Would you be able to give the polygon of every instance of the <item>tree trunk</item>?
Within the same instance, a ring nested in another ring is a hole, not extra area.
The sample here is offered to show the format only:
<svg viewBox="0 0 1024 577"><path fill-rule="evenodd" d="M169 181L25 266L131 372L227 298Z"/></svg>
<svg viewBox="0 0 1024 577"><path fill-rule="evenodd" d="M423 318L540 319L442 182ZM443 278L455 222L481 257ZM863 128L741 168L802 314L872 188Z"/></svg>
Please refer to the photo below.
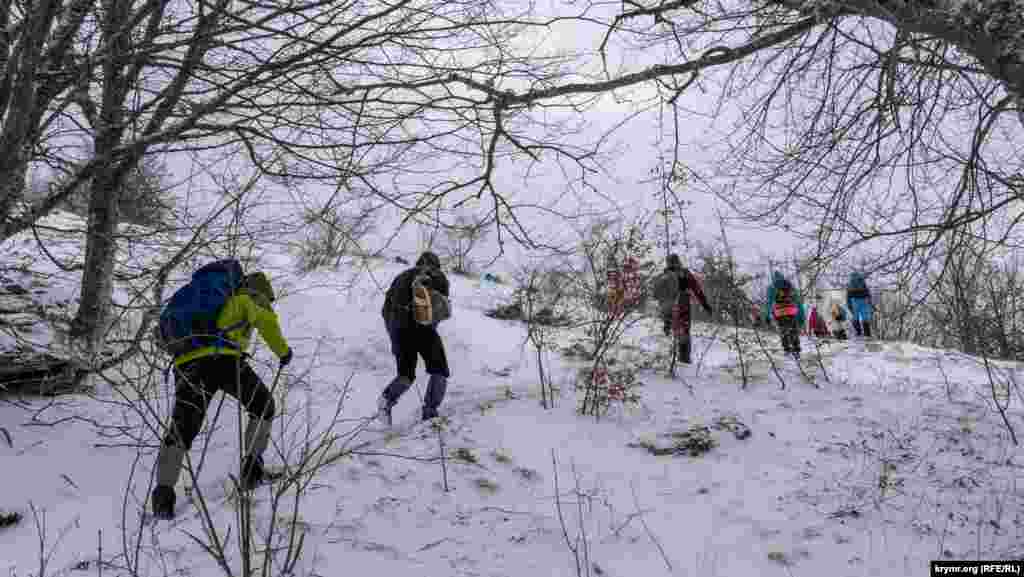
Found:
<svg viewBox="0 0 1024 577"><path fill-rule="evenodd" d="M122 29L127 19L129 0L110 0L104 3L105 10L101 42L107 48L109 55L103 66L104 72L101 111L95 139L95 156L112 159L108 163L99 167L90 184L88 226L84 267L78 311L72 325L72 337L85 341L88 362L102 362L101 351L110 316L114 263L117 248L116 237L119 221L118 209L120 194L127 172L140 159L114 155L125 132L125 103L131 79L125 76L124 69L129 51L129 39Z"/></svg>
<svg viewBox="0 0 1024 577"><path fill-rule="evenodd" d="M1020 36L1024 18L1018 4L1004 0L981 0L967 3L951 0L896 2L881 2L877 0L853 0L846 2L822 2L822 6L831 6L881 20L905 32L923 34L940 38L956 46L965 53L973 56L991 77L1000 81L1008 92L1013 95L1019 104L1024 98L1024 52ZM781 4L799 10L805 10L808 4L800 0L780 0ZM1019 111L1019 119L1024 125L1024 107Z"/></svg>
<svg viewBox="0 0 1024 577"><path fill-rule="evenodd" d="M21 156L22 152L18 150L11 150L10 169L2 171L0 179L0 218L4 229L12 228L13 221L16 217L16 207L19 200L23 198L26 182L27 164ZM0 240L6 240L6 235Z"/></svg>
<svg viewBox="0 0 1024 577"><path fill-rule="evenodd" d="M24 197L26 174L33 149L38 143L43 115L58 93L66 89L69 81L56 78L72 76L55 74L61 64L69 60L70 42L86 15L89 2L79 0L70 11L60 0L49 0L27 3L26 12L12 19L11 1L0 1L0 110L0 230L4 231L3 241L11 235L6 232L15 228L22 215L18 205ZM66 14L64 21L54 29L62 13Z"/></svg>
<svg viewBox="0 0 1024 577"><path fill-rule="evenodd" d="M102 344L108 325L111 303L114 263L117 248L116 235L119 221L117 188L119 184L117 167L100 171L91 188L89 208L87 239L79 308L73 324L73 336L84 339L91 358L95 359L102 348Z"/></svg>

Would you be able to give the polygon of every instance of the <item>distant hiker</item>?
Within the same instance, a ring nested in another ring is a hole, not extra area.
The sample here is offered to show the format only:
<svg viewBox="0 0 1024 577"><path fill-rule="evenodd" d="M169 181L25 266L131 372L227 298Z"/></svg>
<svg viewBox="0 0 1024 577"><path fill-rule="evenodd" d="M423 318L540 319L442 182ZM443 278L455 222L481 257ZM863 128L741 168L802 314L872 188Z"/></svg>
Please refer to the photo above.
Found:
<svg viewBox="0 0 1024 577"><path fill-rule="evenodd" d="M492 290L496 288L496 283L492 274L490 273L485 273L480 276L479 287L482 289L488 290Z"/></svg>
<svg viewBox="0 0 1024 577"><path fill-rule="evenodd" d="M829 336L828 329L824 316L819 314L816 305L813 305L809 318L808 332L819 338L824 338Z"/></svg>
<svg viewBox="0 0 1024 577"><path fill-rule="evenodd" d="M422 419L428 420L438 416L438 409L445 395L447 379L450 373L442 340L436 329L437 324L449 316L449 281L441 269L441 263L436 254L428 251L419 256L415 266L404 271L395 277L386 293L382 313L397 366L397 375L383 391L378 407L379 416L390 425L392 408L415 381L418 355L423 357L429 379L426 394L423 400Z"/></svg>
<svg viewBox="0 0 1024 577"><path fill-rule="evenodd" d="M690 296L692 292L709 316L712 314L712 308L708 303L700 283L692 273L683 266L677 254L670 254L666 260L666 268L654 281L653 293L659 304L659 310L663 323L663 332L667 337L670 333L675 335L679 356L683 363L691 364Z"/></svg>
<svg viewBox="0 0 1024 577"><path fill-rule="evenodd" d="M184 458L201 428L211 399L218 390L233 395L246 410L249 416L241 450L243 456L240 483L243 490L250 490L264 480L263 454L268 445L275 408L272 394L245 358L254 327L284 367L292 361L292 352L281 332L278 318L271 305L275 295L268 278L262 271L244 275L238 260L228 259L208 264L195 272L190 283L174 294L161 315L158 333L165 348L174 358L175 399L170 427L162 442L156 463L156 482L151 503L154 517L173 518L176 497L174 489L180 475Z"/></svg>
<svg viewBox="0 0 1024 577"><path fill-rule="evenodd" d="M845 325L847 318L846 310L838 302L833 302L831 305L831 316L833 323L833 337L839 340L847 340L847 335Z"/></svg>
<svg viewBox="0 0 1024 577"><path fill-rule="evenodd" d="M772 281L767 290L767 297L763 316L766 322L774 319L778 327L784 352L792 355L798 359L800 355L800 332L804 322L804 309L799 292L779 271L774 271Z"/></svg>
<svg viewBox="0 0 1024 577"><path fill-rule="evenodd" d="M871 294L868 288L863 274L859 272L852 272L849 276L849 281L847 287L847 305L851 315L851 323L857 336L863 336L871 339L871 326L873 314L873 307Z"/></svg>

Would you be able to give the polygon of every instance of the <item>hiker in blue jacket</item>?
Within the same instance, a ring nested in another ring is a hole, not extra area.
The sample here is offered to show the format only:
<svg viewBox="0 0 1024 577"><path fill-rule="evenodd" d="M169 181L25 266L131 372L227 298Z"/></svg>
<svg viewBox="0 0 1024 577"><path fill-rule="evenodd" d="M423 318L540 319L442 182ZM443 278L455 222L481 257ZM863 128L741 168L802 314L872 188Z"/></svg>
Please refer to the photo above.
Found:
<svg viewBox="0 0 1024 577"><path fill-rule="evenodd" d="M250 416L244 437L243 457L240 484L243 489L251 489L264 480L263 453L269 444L272 420L275 414L275 403L271 392L244 358L255 328L270 348L279 357L282 368L292 360L292 352L280 329L278 317L270 305L276 299L270 283L264 272L256 272L243 276L239 287L227 300L217 315L216 326L223 331L223 344L209 344L175 355L173 363L175 386L175 397L170 427L161 445L156 464L155 481L151 504L154 516L163 519L173 518L176 498L174 487L181 473L184 458L201 428L211 399L219 391L233 395ZM228 261L220 261L205 268L210 270Z"/></svg>
<svg viewBox="0 0 1024 577"><path fill-rule="evenodd" d="M851 323L857 336L863 336L871 339L871 326L873 315L873 306L871 294L868 288L863 274L855 271L850 273L847 288L847 307L851 314Z"/></svg>

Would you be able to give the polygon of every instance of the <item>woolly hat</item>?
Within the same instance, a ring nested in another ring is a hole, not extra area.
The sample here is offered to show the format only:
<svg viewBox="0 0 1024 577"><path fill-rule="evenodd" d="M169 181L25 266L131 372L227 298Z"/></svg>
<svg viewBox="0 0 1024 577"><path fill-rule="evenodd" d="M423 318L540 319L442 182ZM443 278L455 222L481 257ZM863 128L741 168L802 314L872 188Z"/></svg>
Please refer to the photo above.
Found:
<svg viewBox="0 0 1024 577"><path fill-rule="evenodd" d="M438 269L441 269L441 263L439 257L434 253L430 251L424 251L416 262L416 266L426 266Z"/></svg>
<svg viewBox="0 0 1024 577"><path fill-rule="evenodd" d="M777 286L782 284L786 280L782 273L778 271L774 271L772 275L773 283Z"/></svg>
<svg viewBox="0 0 1024 577"><path fill-rule="evenodd" d="M254 272L245 276L243 285L250 290L260 294L265 297L271 302L274 302L276 297L268 277L262 272Z"/></svg>

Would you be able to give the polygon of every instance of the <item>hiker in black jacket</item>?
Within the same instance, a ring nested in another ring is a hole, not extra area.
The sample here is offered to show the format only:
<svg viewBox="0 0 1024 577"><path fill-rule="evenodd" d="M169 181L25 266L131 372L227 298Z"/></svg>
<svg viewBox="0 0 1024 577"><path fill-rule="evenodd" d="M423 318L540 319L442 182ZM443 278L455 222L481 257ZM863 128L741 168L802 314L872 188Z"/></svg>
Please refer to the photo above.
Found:
<svg viewBox="0 0 1024 577"><path fill-rule="evenodd" d="M449 297L449 281L441 270L441 263L436 254L428 251L419 256L415 267L406 270L396 276L386 294L382 314L391 342L391 348L396 360L397 375L383 391L378 407L380 417L390 423L392 408L414 382L418 355L422 356L429 376L428 387L423 401L422 419L427 420L438 416L438 409L445 395L447 379L450 373L442 340L436 329L436 325L421 325L413 319L413 279L422 272L427 276L427 287Z"/></svg>
<svg viewBox="0 0 1024 577"><path fill-rule="evenodd" d="M663 332L667 337L674 329L677 333L678 353L683 364L691 364L691 328L690 301L691 293L696 297L708 315L712 315L712 309L708 302L699 282L693 274L683 266L678 254L671 254L666 258L666 270L661 276L667 275L676 279L675 290L666 292L665 296L670 298L659 298L659 308L663 323ZM661 295L656 294L656 299Z"/></svg>

